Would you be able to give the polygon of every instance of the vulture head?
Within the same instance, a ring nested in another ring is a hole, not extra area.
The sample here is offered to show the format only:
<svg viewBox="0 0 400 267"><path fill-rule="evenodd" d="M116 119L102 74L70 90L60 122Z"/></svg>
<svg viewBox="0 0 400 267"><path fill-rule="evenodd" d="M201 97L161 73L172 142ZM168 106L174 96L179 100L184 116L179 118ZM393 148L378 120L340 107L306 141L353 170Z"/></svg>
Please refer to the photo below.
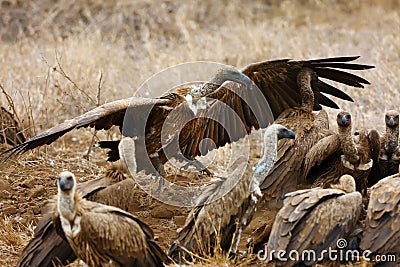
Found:
<svg viewBox="0 0 400 267"><path fill-rule="evenodd" d="M399 113L397 111L393 110L388 110L385 116L385 122L386 126L390 128L394 128L399 126Z"/></svg>
<svg viewBox="0 0 400 267"><path fill-rule="evenodd" d="M337 122L338 126L343 127L347 127L351 126L351 117L350 113L349 113L345 111L341 111L337 116Z"/></svg>
<svg viewBox="0 0 400 267"><path fill-rule="evenodd" d="M247 87L252 88L253 83L250 78L241 72L234 68L223 68L218 70L214 77L208 82L200 86L197 86L192 89L189 94L194 98L199 99L215 91L221 87L223 83L227 81L231 81L239 83Z"/></svg>
<svg viewBox="0 0 400 267"><path fill-rule="evenodd" d="M348 174L341 176L341 178L339 180L339 184L337 185L332 185L332 188L340 189L347 193L355 192L356 190L356 184L354 179L351 175L347 175Z"/></svg>
<svg viewBox="0 0 400 267"><path fill-rule="evenodd" d="M67 193L71 192L75 192L76 184L76 179L73 173L72 173L68 171L63 171L65 172L61 172L58 177L58 187L59 191Z"/></svg>
<svg viewBox="0 0 400 267"><path fill-rule="evenodd" d="M295 139L295 133L291 130L290 130L283 126L279 124L275 124L275 130L277 134L278 140L286 138L291 139Z"/></svg>

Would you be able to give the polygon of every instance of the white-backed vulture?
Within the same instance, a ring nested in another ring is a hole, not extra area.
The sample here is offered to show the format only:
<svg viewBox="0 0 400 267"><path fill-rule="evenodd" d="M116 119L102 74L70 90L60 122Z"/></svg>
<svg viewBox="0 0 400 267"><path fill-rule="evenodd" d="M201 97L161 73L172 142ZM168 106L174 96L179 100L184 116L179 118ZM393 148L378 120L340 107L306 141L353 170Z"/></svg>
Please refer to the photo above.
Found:
<svg viewBox="0 0 400 267"><path fill-rule="evenodd" d="M289 138L293 139L295 136L294 132L278 124L273 124L266 129L264 136L264 151L263 155L255 169L254 175L249 177L242 177L235 186L229 187L229 183L236 171L241 172L246 166L248 162L245 162L235 169L234 173L228 179L210 185L209 189L199 198L198 202L200 205L192 209L186 220L185 224L170 249L168 255L177 262L188 260L189 261L193 260L193 255L212 255L215 249L221 249L223 253L228 253L235 254L240 238L241 231L249 224L255 211L257 201L262 196L259 185L265 178L275 159L277 151L277 141L282 138ZM225 192L226 186L231 188L229 192Z"/></svg>
<svg viewBox="0 0 400 267"><path fill-rule="evenodd" d="M4 108L0 106L0 143L5 143L10 145L15 146L22 143L26 141L25 135L20 127L18 122L17 122L12 114Z"/></svg>
<svg viewBox="0 0 400 267"><path fill-rule="evenodd" d="M340 90L322 81L318 77L324 78L355 87L361 87L369 82L365 79L337 69L363 70L373 68L373 66L349 63L359 57L337 57L302 61L294 61L287 59L261 62L249 65L243 69L241 75L232 71L221 70L211 82L199 87L181 87L174 89L155 99L146 99L137 97L115 101L105 104L71 120L66 121L38 135L7 152L5 158L17 153L21 153L39 146L51 143L70 130L83 127L91 127L108 130L113 124L121 128L124 120L137 127L122 133L125 137L136 135L140 137L136 141L137 153L149 155L151 164L138 162L139 170L150 165L155 166L157 170L162 170L162 165L169 159L165 154L176 156L181 155L190 160L199 155L205 155L209 149L223 146L227 143L235 141L249 133L254 129L265 128L285 110L301 106L301 98L297 83L298 75L304 68L312 70L315 78L310 82L314 95L313 110L320 110L322 105L334 108L338 108L337 104L322 94L329 94L348 101L353 101L350 97ZM170 134L175 137L179 134L179 138L173 138L172 146L163 147L161 143L161 130L165 120L172 110L178 107L175 123L185 124L180 132L176 133L177 127L172 127L175 131ZM207 96L207 99L213 99L211 106L200 110L195 117L186 99L190 99L189 95L196 99L200 96ZM229 83L213 92L223 81L232 80L247 84L245 76L249 77L260 90L255 90L236 83ZM107 141L100 145L104 147L111 148L110 159L114 160L118 159L118 141ZM202 139L210 139L216 144L208 147L206 141L200 146ZM144 126L143 118L149 113L147 122ZM269 116L271 110L274 117ZM142 156L136 158L141 159L146 158Z"/></svg>
<svg viewBox="0 0 400 267"><path fill-rule="evenodd" d="M388 110L385 115L385 121L386 129L380 140L380 148L379 157L372 167L370 174L368 178L368 186L371 187L372 186L381 179L386 177L397 173L399 167L400 161L399 131L399 112L392 110Z"/></svg>
<svg viewBox="0 0 400 267"><path fill-rule="evenodd" d="M374 161L377 157L379 152L379 134L375 129L368 132L364 129L359 130L352 134L352 121L350 113L342 111L337 115L338 133L322 139L310 149L305 158L303 169L306 175L306 180L316 186L328 188L333 184L337 184L340 177L345 174L352 175L356 182L356 189L365 196L367 192L367 188L368 176Z"/></svg>
<svg viewBox="0 0 400 267"><path fill-rule="evenodd" d="M267 202L269 209L281 207L285 193L296 190L299 184L304 184L305 178L302 170L303 160L306 154L311 148L311 147L321 139L333 133L329 129L328 114L323 110L318 113L313 112L314 102L314 94L312 88L312 84L318 79L313 70L304 67L299 73L297 78L301 97L301 107L297 107L283 111L274 122L284 126L296 132L296 140L281 140L278 144L278 153L276 161L263 183L260 187L263 193L264 200Z"/></svg>
<svg viewBox="0 0 400 267"><path fill-rule="evenodd" d="M168 258L154 240L153 232L147 225L131 214L118 208L86 200L81 197L76 190L76 181L75 176L70 172L66 171L59 174L58 181L58 192L56 218L59 216L63 232L75 254L89 266L95 267L100 266L162 266L164 262L168 262Z"/></svg>
<svg viewBox="0 0 400 267"><path fill-rule="evenodd" d="M17 266L20 267L34 267L63 266L72 262L77 258L70 246L64 235L58 218L53 219L53 214L57 204L56 198L49 200L42 211L42 217L39 221L35 229L33 237L23 251ZM117 165L113 165L103 176L89 181L77 184L77 189L78 193L89 200L108 205L115 206L124 210L129 211L133 210L131 206L134 201L132 192L135 186L133 179L125 179L125 175Z"/></svg>
<svg viewBox="0 0 400 267"><path fill-rule="evenodd" d="M266 248L268 259L276 259L278 251L284 251L288 253L292 251L297 251L299 258L292 254L293 260L287 254L282 257L289 259L284 262L277 261L277 266L293 266L302 261L301 257L304 251L312 249L320 262L322 256L327 257L327 253L321 254L323 250L327 250L330 247L335 250L337 240L346 236L352 229L356 223L362 208L362 197L360 193L356 191L354 178L349 175L344 175L339 180L339 185L333 185L330 189L315 188L295 191L286 195L283 206L276 216ZM304 258L304 264L309 265L316 263L317 259L311 256L310 259Z"/></svg>
<svg viewBox="0 0 400 267"><path fill-rule="evenodd" d="M370 198L367 211L367 215L360 245L361 250L368 250L375 254L396 254L398 261L400 256L400 168L399 173L385 178L377 182L370 190Z"/></svg>

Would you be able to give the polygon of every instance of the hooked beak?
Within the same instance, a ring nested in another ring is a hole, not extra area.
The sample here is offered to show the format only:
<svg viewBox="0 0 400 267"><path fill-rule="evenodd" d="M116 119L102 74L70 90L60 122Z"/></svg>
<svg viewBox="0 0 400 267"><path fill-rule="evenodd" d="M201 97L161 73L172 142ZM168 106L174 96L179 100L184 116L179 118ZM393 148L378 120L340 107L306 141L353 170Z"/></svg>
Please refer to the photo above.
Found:
<svg viewBox="0 0 400 267"><path fill-rule="evenodd" d="M343 125L345 125L347 120L345 115L343 115L341 119Z"/></svg>
<svg viewBox="0 0 400 267"><path fill-rule="evenodd" d="M390 127L393 127L394 125L394 118L392 117L390 117L389 124Z"/></svg>

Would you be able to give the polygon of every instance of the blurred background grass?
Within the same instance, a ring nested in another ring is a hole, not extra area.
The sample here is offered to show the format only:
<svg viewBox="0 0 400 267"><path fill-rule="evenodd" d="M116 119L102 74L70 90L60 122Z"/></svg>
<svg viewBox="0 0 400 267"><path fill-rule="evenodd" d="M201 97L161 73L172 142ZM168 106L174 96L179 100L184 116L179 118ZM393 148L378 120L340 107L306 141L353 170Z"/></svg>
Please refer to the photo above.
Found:
<svg viewBox="0 0 400 267"><path fill-rule="evenodd" d="M376 69L362 73L372 84L365 89L345 89L355 100L355 104L340 103L343 108L351 111L356 119L356 125L383 128L383 113L386 108L399 108L398 88L400 41L400 0L343 1L339 0L263 1L157 1L153 0L119 1L32 1L0 0L0 81L14 100L18 114L30 133L41 130L96 106L100 72L103 76L100 103L131 96L140 84L153 74L167 67L187 61L208 60L229 64L240 68L252 62L280 58L305 59L337 56L362 55L358 62L375 65ZM56 58L65 72L75 85L61 74ZM6 106L5 99L1 96L1 104ZM28 120L30 113L33 121Z"/></svg>

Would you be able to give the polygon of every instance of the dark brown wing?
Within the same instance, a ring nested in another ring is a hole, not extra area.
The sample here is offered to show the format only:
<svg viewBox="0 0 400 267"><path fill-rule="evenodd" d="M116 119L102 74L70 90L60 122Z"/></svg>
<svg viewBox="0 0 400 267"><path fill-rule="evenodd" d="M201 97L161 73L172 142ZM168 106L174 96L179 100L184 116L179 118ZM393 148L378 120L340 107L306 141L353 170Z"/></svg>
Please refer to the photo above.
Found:
<svg viewBox="0 0 400 267"><path fill-rule="evenodd" d="M272 168L262 184L260 186L265 198L268 202L268 208L281 208L283 197L288 192L296 190L299 184L305 184L305 178L302 167L304 157L308 152L320 139L333 133L328 128L328 118L326 112L322 110L318 115L311 114L307 111L303 111L303 109L294 109L283 112L276 122L283 125L288 128L293 130L296 134L296 140L280 140L278 144L278 155Z"/></svg>
<svg viewBox="0 0 400 267"><path fill-rule="evenodd" d="M183 154L192 157L205 154L215 147L219 147L243 137L253 129L265 128L285 110L301 106L300 91L297 84L297 76L300 70L306 67L312 69L318 77L327 79L355 87L363 87L363 84L370 84L365 79L337 69L362 70L373 68L372 66L358 64L346 63L354 60L359 57L339 57L304 61L293 61L287 59L254 63L244 68L242 72L250 78L258 86L259 90L255 86L251 89L239 84L231 82L213 93L209 94L208 98L217 100L213 105L198 114L197 122L188 127L193 134L187 146L182 148ZM339 89L332 86L319 79L315 79L311 84L314 94L314 110L320 110L322 105L334 108L338 108L337 104L322 94L323 92L348 101L353 101L350 96ZM204 141L200 148L200 142L205 138L209 138L216 144L208 145Z"/></svg>
<svg viewBox="0 0 400 267"><path fill-rule="evenodd" d="M82 215L81 222L81 234L77 236L78 242L85 241L101 255L106 255L115 262L123 266L163 266L163 262L168 262L168 258L159 246L155 243L153 233L147 225L131 214L115 207L103 205L93 202L93 207L86 213Z"/></svg>
<svg viewBox="0 0 400 267"><path fill-rule="evenodd" d="M400 179L398 174L381 180L371 188L371 193L368 208L366 222L360 246L363 250L369 250L375 253L383 254L390 253L400 253Z"/></svg>
<svg viewBox="0 0 400 267"><path fill-rule="evenodd" d="M340 151L340 143L339 138L337 134L333 134L322 139L311 148L307 153L304 160L303 166L302 168L305 176L307 177L311 169L319 166L322 162L335 153Z"/></svg>
<svg viewBox="0 0 400 267"><path fill-rule="evenodd" d="M42 218L35 229L34 236L29 242L23 251L17 267L42 266L62 266L76 259L75 255L65 238L57 217L53 219L53 214L56 204L55 198L47 204L43 209L42 214ZM78 184L78 192L86 198L92 198L101 201L101 199L95 196L97 192L102 192L105 188L113 183L113 179L109 176L106 176L83 183Z"/></svg>
<svg viewBox="0 0 400 267"><path fill-rule="evenodd" d="M318 77L327 79L351 86L363 88L363 84L370 84L365 79L337 69L362 70L373 68L373 66L357 64L345 63L356 60L358 56L354 57L340 57L301 61L293 61L288 59L262 62L252 64L244 68L242 72L255 82L262 92L269 103L275 119L280 115L283 110L299 106L301 105L301 99L299 89L297 85L297 74L301 69L306 67L312 69ZM352 98L339 89L332 86L318 79L312 82L312 87L315 97L315 101L314 110L320 110L322 105L334 108L339 108L336 104L320 93L329 94L348 101L352 101Z"/></svg>
<svg viewBox="0 0 400 267"><path fill-rule="evenodd" d="M315 188L308 190L302 190L288 195L284 202L284 206L278 213L272 228L270 238L268 242L268 251L277 251L281 250L290 251L295 250L301 255L302 251L309 249L314 250L319 256L321 251L330 247L335 247L337 239L343 236L350 231L355 224L361 211L361 203L362 199L361 195L357 192L346 194L343 191L335 189L325 189Z"/></svg>
<svg viewBox="0 0 400 267"><path fill-rule="evenodd" d="M177 238L172 245L168 253L170 257L179 262L183 258L190 260L191 258L187 252L187 250L195 253L199 255L211 255L214 251L215 246L219 246L224 253L229 252L229 248L233 247L232 240L237 237L236 231L237 223L240 224L240 220L245 216L251 202L251 198L249 192L249 182L244 179L236 179L242 175L243 169L247 167L247 162L241 162L229 175L229 180L223 180L210 184L203 194L198 198L197 203L200 205L193 208L189 214L184 225ZM238 181L236 185L231 188L229 183L233 181ZM221 238L217 241L217 235ZM249 223L251 218L247 218ZM232 188L230 191L226 190Z"/></svg>
<svg viewBox="0 0 400 267"><path fill-rule="evenodd" d="M14 118L13 114L12 114L2 107L0 107L0 142L2 143L6 143L13 146L17 145L23 142L26 140L23 132L18 123Z"/></svg>
<svg viewBox="0 0 400 267"><path fill-rule="evenodd" d="M134 97L104 104L77 117L70 120L67 120L60 124L55 126L25 142L16 146L10 150L3 153L6 159L14 154L19 154L40 146L51 143L69 131L83 127L93 127L98 130L102 129L106 130L110 128L114 125L118 126L122 128L126 111L129 106L129 119L134 119L131 122L134 127L137 124L143 124L143 117L139 114L145 113L155 107L169 104L171 100L165 99L151 99ZM133 132L127 134L141 134ZM131 115L135 113L135 117ZM129 130L133 131L136 129L131 129Z"/></svg>

